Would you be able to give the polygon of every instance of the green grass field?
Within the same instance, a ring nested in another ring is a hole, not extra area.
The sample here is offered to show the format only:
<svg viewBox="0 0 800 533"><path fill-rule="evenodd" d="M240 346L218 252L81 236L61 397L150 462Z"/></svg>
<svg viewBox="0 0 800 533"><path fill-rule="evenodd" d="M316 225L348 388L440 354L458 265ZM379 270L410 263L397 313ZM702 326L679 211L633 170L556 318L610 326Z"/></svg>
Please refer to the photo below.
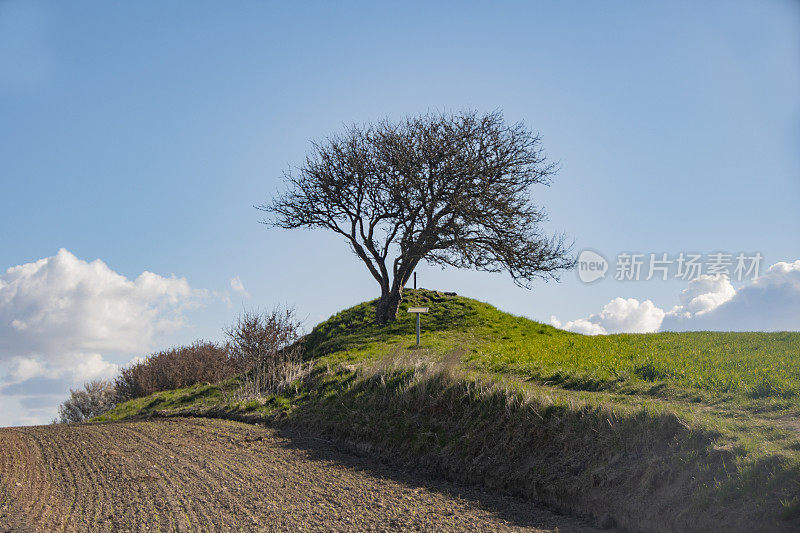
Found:
<svg viewBox="0 0 800 533"><path fill-rule="evenodd" d="M607 507L636 525L638 509L656 509L669 529L714 516L713 511L730 520L779 520L778 527L794 527L800 515L800 333L723 333L703 332L582 336L504 313L483 302L432 291L407 291L395 324L375 326L372 303L363 303L339 313L316 327L305 339L305 358L314 364L309 377L280 394L242 401L235 396L236 380L161 393L121 405L100 419L112 420L156 412L294 421L350 441L364 442L404 460L435 466L454 478L467 481L496 479L509 490L557 505L569 500L575 511L595 515ZM423 345L415 347L414 317L405 310L418 304L431 308L423 318ZM672 506L691 500L685 516L676 515ZM485 450L500 446L495 456Z"/></svg>
<svg viewBox="0 0 800 533"><path fill-rule="evenodd" d="M470 364L492 372L511 373L529 379L581 390L613 390L634 385L642 390L655 391L664 385L690 393L736 394L748 398L771 398L795 400L800 399L800 333L728 333L706 332L631 334L589 336L572 333L501 312L490 305L460 297L410 292L402 306L397 323L387 328L377 328L370 323L371 313L369 304L362 304L337 315L315 329L311 336L312 354L324 352L329 346L338 348L338 344L359 347L362 352L380 352L393 343L403 345L413 333L414 317L404 311L410 306L420 304L430 305L431 313L424 316L424 346L447 351L455 346L466 349Z"/></svg>
<svg viewBox="0 0 800 533"><path fill-rule="evenodd" d="M428 305L431 313L423 318L423 350L434 358L455 349L463 351L465 364L470 368L572 390L597 391L699 401L764 410L794 410L800 406L800 332L755 333L694 332L589 336L572 333L502 312L488 304L461 297L421 291L408 291L395 324L380 328L372 324L371 304L364 303L336 315L313 330L308 340L307 357L333 356L355 361L368 360L398 349L410 349L413 341L414 316L405 312L409 306Z"/></svg>

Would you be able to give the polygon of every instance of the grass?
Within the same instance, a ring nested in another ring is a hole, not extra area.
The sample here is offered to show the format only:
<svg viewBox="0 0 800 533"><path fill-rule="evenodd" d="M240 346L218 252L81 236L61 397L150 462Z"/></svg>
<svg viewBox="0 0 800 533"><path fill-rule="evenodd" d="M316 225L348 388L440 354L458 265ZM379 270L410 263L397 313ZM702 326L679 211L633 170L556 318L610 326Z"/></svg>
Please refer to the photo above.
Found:
<svg viewBox="0 0 800 533"><path fill-rule="evenodd" d="M396 322L386 326L374 325L372 302L346 309L315 328L305 339L305 358L314 362L312 374L282 394L246 401L236 401L237 380L165 392L123 404L100 419L111 420L156 413L196 414L301 424L407 462L438 470L446 476L466 482L480 482L608 522L640 528L646 518L652 530L686 529L723 524L792 529L800 518L800 333L670 333L585 337L504 313L487 304L450 294L421 290L407 292ZM423 346L414 347L414 316L404 310L417 304L431 307L423 317Z"/></svg>
<svg viewBox="0 0 800 533"><path fill-rule="evenodd" d="M729 393L742 400L768 398L787 400L797 406L800 399L800 333L739 333L697 332L584 336L504 313L487 304L460 297L421 291L410 291L401 307L397 322L381 329L372 323L372 305L364 303L336 315L316 328L309 337L307 356L312 358L337 351L357 359L381 353L387 349L413 340L414 316L404 311L410 306L428 304L432 311L423 318L425 347L434 351L449 350L455 345L465 349L471 366L496 373L511 373L530 380L578 390L626 390L652 394L663 388L683 392L686 397L709 392L722 399Z"/></svg>

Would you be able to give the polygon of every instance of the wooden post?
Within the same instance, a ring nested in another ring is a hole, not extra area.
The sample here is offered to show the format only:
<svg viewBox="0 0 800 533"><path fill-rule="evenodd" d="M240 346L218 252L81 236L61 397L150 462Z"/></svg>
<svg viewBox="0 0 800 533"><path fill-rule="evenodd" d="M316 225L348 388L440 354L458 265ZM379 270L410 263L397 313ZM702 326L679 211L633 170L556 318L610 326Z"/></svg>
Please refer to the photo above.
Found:
<svg viewBox="0 0 800 533"><path fill-rule="evenodd" d="M424 313L428 313L429 308L425 307L410 307L407 312L416 314L416 346L420 346L420 315Z"/></svg>

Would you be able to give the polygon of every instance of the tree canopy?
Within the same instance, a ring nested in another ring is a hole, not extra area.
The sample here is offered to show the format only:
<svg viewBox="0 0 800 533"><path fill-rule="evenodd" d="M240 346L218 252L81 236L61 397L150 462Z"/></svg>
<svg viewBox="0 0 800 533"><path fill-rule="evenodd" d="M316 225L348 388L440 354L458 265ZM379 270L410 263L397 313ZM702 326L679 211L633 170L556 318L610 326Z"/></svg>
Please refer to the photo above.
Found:
<svg viewBox="0 0 800 533"><path fill-rule="evenodd" d="M563 236L545 234L540 225L547 215L531 201L533 185L548 185L556 169L542 151L540 138L521 123L507 124L500 112L481 114L471 111L457 114L440 113L409 117L396 123L388 120L363 126L353 125L342 133L314 143L303 164L285 174L286 190L258 208L271 215L263 222L282 228L321 227L341 235L382 288L376 315L378 322L393 320L402 297L402 290L419 262L494 272L507 271L518 285L529 288L535 279L557 279L559 272L575 265Z"/></svg>

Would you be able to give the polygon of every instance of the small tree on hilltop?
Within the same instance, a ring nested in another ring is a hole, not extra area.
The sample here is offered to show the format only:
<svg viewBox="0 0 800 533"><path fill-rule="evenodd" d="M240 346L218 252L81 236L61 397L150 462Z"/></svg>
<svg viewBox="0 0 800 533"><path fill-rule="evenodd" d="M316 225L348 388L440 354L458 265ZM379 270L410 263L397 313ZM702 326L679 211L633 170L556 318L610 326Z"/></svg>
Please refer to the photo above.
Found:
<svg viewBox="0 0 800 533"><path fill-rule="evenodd" d="M58 409L59 414L58 423L72 423L83 422L108 411L114 407L116 398L114 384L106 380L95 380L86 383L83 389L71 389L69 398L62 403Z"/></svg>
<svg viewBox="0 0 800 533"><path fill-rule="evenodd" d="M242 386L240 392L246 397L259 396L263 394L280 392L295 380L303 377L306 368L302 363L300 341L301 335L301 324L297 321L293 310L277 308L269 312L243 312L232 326L225 330L228 341L227 348L230 354L231 361L241 373Z"/></svg>
<svg viewBox="0 0 800 533"><path fill-rule="evenodd" d="M381 324L395 319L404 287L421 259L436 264L494 272L507 271L518 285L530 288L533 279L558 279L558 272L575 264L562 237L544 235L539 225L546 218L543 210L530 202L531 187L537 184L547 185L556 168L543 155L539 137L520 124L506 124L501 113L466 112L459 114L429 114L405 119L398 123L384 121L373 125L349 127L344 133L315 144L298 171L284 175L289 190L257 208L272 215L263 222L281 228L322 227L343 236L380 286L381 296L376 309L376 320Z"/></svg>

